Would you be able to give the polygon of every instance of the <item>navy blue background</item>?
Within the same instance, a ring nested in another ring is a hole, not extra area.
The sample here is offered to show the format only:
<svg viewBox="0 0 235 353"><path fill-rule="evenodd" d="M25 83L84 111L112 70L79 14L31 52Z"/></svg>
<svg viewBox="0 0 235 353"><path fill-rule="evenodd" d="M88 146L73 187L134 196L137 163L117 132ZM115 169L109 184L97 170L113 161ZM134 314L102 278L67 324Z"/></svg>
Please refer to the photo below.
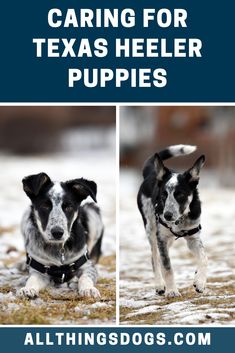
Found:
<svg viewBox="0 0 235 353"><path fill-rule="evenodd" d="M23 328L15 328L1 328L0 333L1 346L4 347L4 351L14 353L29 352L45 353L50 352L50 353L63 351L64 352L73 352L86 351L86 353L113 352L120 352L120 349L123 353L128 352L154 352L163 353L167 352L176 353L188 352L193 353L229 353L234 351L234 328L184 328L179 327L175 328L137 328L120 328L102 328L78 328L80 327L68 328L35 328L31 327ZM127 332L131 334L138 332L142 333L151 332L155 334L159 332L164 332L169 339L173 340L173 335L177 332L187 333L190 332L211 332L211 346L196 345L192 346L182 345L178 346L174 345L163 345L165 346L156 345L148 346L144 344L138 346L130 344L125 346L118 346L104 345L100 346L96 345L92 346L66 346L64 345L60 346L54 345L47 346L43 345L39 346L32 346L30 345L24 346L25 336L27 332L40 332L40 339L43 340L45 333L48 332L52 333L59 332L90 332L96 332L94 333L104 332L107 334L111 332Z"/></svg>
<svg viewBox="0 0 235 353"><path fill-rule="evenodd" d="M33 1L29 0L19 1L2 1L0 7L0 102L235 102L234 80L235 76L235 51L234 47L235 21L235 3L231 1L180 0L127 0L123 2L119 0L83 0ZM36 58L35 51L35 46L32 42L32 38L87 38L105 37L111 44L115 37L129 37L166 37L169 41L175 37L188 38L193 37L200 38L203 42L203 57L194 59L190 58L166 59L153 58L115 59L109 56L105 58ZM167 69L168 84L163 88L130 88L128 84L116 89L114 81L105 88L86 88L76 84L74 88L69 88L67 84L68 68L83 68L81 67L127 68L150 67L154 69L161 67ZM93 28L77 29L49 28L47 21L47 13L50 8L57 7L61 9L81 7L86 8L110 8L122 7L129 7L135 9L137 16L136 27L128 29L120 28L97 29ZM185 8L188 12L188 28L168 29L160 29L154 25L144 29L140 27L141 11L143 7L154 8Z"/></svg>

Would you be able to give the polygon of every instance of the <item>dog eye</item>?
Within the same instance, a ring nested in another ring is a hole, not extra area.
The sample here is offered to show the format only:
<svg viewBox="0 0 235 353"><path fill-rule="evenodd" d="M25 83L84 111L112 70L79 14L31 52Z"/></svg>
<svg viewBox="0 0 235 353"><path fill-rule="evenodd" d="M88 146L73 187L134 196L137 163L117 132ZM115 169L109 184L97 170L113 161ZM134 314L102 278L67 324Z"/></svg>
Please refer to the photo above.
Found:
<svg viewBox="0 0 235 353"><path fill-rule="evenodd" d="M48 201L46 201L40 204L40 208L44 210L48 210L51 209L51 203Z"/></svg>
<svg viewBox="0 0 235 353"><path fill-rule="evenodd" d="M165 199L166 199L168 195L167 191L165 191L162 193L162 197Z"/></svg>
<svg viewBox="0 0 235 353"><path fill-rule="evenodd" d="M175 192L174 195L175 199L179 200L183 200L182 201L186 198L186 195L181 192Z"/></svg>
<svg viewBox="0 0 235 353"><path fill-rule="evenodd" d="M69 212L73 211L73 206L70 204L63 204L63 206L62 207L65 212Z"/></svg>

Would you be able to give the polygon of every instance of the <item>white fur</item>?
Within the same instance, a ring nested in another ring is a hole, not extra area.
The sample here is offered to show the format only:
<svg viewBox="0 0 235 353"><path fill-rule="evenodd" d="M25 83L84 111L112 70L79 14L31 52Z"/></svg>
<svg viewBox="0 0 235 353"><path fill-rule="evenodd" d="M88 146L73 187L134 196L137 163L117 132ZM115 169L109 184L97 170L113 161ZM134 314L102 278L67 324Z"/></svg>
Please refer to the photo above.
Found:
<svg viewBox="0 0 235 353"><path fill-rule="evenodd" d="M169 149L173 156L177 156L186 155L193 153L197 148L196 146L192 145L188 145L178 144L180 145L175 145L169 146Z"/></svg>
<svg viewBox="0 0 235 353"><path fill-rule="evenodd" d="M86 207L86 205L84 205L84 207L86 210L88 217L88 221L89 237L87 245L88 246L88 250L90 253L93 247L97 242L100 237L101 232L102 233L104 226L101 219L100 215L94 209L90 207Z"/></svg>
<svg viewBox="0 0 235 353"><path fill-rule="evenodd" d="M174 272L172 268L172 266L170 270L166 270L163 265L162 267L161 265L162 276L164 280L166 290L165 292L165 296L168 297L176 297L180 296L180 294L177 288L175 281ZM159 237L163 239L166 244L168 250L174 242L174 238L169 230L165 227L163 227L160 223L159 226Z"/></svg>
<svg viewBox="0 0 235 353"><path fill-rule="evenodd" d="M49 215L47 225L45 230L43 230L40 219L37 212L35 210L36 221L39 229L45 240L53 242L54 241L58 242L65 243L68 238L69 238L71 229L68 229L67 220L67 218L65 214L62 209L62 199L64 194L64 190L59 182L55 182L55 183L51 189L49 190L48 194L52 203L52 209ZM55 240L51 233L52 228L54 227L57 226L63 229L64 233L61 239L59 240ZM72 221L71 226L72 228L73 223ZM76 217L74 217L75 221Z"/></svg>
<svg viewBox="0 0 235 353"><path fill-rule="evenodd" d="M64 195L64 191L62 187L60 182L54 182L54 184L53 186L50 190L48 194L50 195L48 196L54 197L58 196L62 197Z"/></svg>
<svg viewBox="0 0 235 353"><path fill-rule="evenodd" d="M78 283L78 289L79 295L85 297L89 297L100 298L100 293L98 289L94 287L94 284L92 280L85 274L84 274L79 278Z"/></svg>
<svg viewBox="0 0 235 353"><path fill-rule="evenodd" d="M179 203L175 200L174 193L176 187L178 183L178 178L177 180L178 174L174 172L172 176L166 184L166 190L168 194L165 204L163 214L166 212L171 212L172 214L172 220L173 222L179 219L182 215L180 212L180 207ZM166 220L165 220L166 222L168 221Z"/></svg>
<svg viewBox="0 0 235 353"><path fill-rule="evenodd" d="M155 216L154 208L151 199L146 197L142 194L141 200L144 214L147 222L145 228L147 237L151 247L152 255L152 261L153 269L155 280L156 290L157 292L164 291L165 286L164 283L162 276L161 269L160 258L157 241L157 235L156 237L157 230L157 226Z"/></svg>
<svg viewBox="0 0 235 353"><path fill-rule="evenodd" d="M32 272L26 283L25 287L21 288L18 292L17 294L21 297L23 297L34 298L38 296L40 290L44 289L49 283L49 277L42 274L36 271L32 270L31 272Z"/></svg>
<svg viewBox="0 0 235 353"><path fill-rule="evenodd" d="M172 176L166 184L166 188L175 188L178 183L178 175L177 173L173 173Z"/></svg>

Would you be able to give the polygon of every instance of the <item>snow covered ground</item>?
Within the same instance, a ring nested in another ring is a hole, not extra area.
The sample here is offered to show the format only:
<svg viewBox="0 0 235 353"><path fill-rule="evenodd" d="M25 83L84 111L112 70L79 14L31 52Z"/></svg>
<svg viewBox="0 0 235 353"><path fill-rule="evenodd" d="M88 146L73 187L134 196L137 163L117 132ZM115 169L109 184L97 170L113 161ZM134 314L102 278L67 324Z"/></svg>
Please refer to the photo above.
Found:
<svg viewBox="0 0 235 353"><path fill-rule="evenodd" d="M25 157L0 154L0 165L1 169L0 178L0 278L0 323L25 323L80 324L88 324L115 323L115 253L116 249L115 212L116 197L115 192L115 129L97 131L93 130L74 130L66 133L61 142L61 153ZM100 279L98 285L102 295L102 301L97 303L93 300L86 301L79 299L76 293L68 289L66 285L56 289L48 289L48 293L42 294L42 298L31 301L19 300L16 296L16 290L25 283L26 275L21 273L17 267L17 263L25 259L23 241L20 232L20 221L23 213L29 202L22 189L21 179L27 175L37 173L42 171L46 172L53 180L66 180L79 177L87 178L96 182L98 186L97 200L102 212L105 228L103 247L103 257L98 267ZM107 317L104 316L106 307ZM42 310L37 313L36 308ZM85 141L90 141L86 146Z"/></svg>
<svg viewBox="0 0 235 353"><path fill-rule="evenodd" d="M202 238L206 248L209 260L208 281L206 292L201 294L195 292L192 285L195 266L193 259L183 239L177 240L171 250L171 256L177 284L182 295L180 298L170 299L155 295L153 275L151 265L149 244L145 235L141 218L136 205L136 193L141 182L140 174L133 170L122 170L120 181L120 302L121 324L155 324L168 325L201 324L212 325L219 324L226 325L235 324L235 289L234 284L235 276L235 189L221 189L212 173L202 174L201 181L200 193L203 204L202 225Z"/></svg>

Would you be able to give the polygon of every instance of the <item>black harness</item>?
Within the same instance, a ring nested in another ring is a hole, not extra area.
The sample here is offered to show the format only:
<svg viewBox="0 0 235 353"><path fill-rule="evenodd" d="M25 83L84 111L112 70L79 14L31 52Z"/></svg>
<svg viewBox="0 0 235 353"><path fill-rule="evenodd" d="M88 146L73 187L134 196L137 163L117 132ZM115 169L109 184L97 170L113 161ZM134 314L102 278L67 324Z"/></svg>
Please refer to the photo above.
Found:
<svg viewBox="0 0 235 353"><path fill-rule="evenodd" d="M159 216L158 219L159 223L171 231L171 232L176 238L176 240L180 238L193 235L200 231L202 228L200 224L196 227L192 229L188 230L183 230L178 233L174 232L171 227L169 227L164 221L163 222Z"/></svg>
<svg viewBox="0 0 235 353"><path fill-rule="evenodd" d="M70 281L76 274L76 273L80 267L86 263L90 258L88 252L87 252L77 260L74 262L68 265L56 266L46 266L40 263L31 257L30 257L28 253L26 255L26 264L39 272L43 274L47 274L52 277L53 281L57 284L62 284L62 283Z"/></svg>

